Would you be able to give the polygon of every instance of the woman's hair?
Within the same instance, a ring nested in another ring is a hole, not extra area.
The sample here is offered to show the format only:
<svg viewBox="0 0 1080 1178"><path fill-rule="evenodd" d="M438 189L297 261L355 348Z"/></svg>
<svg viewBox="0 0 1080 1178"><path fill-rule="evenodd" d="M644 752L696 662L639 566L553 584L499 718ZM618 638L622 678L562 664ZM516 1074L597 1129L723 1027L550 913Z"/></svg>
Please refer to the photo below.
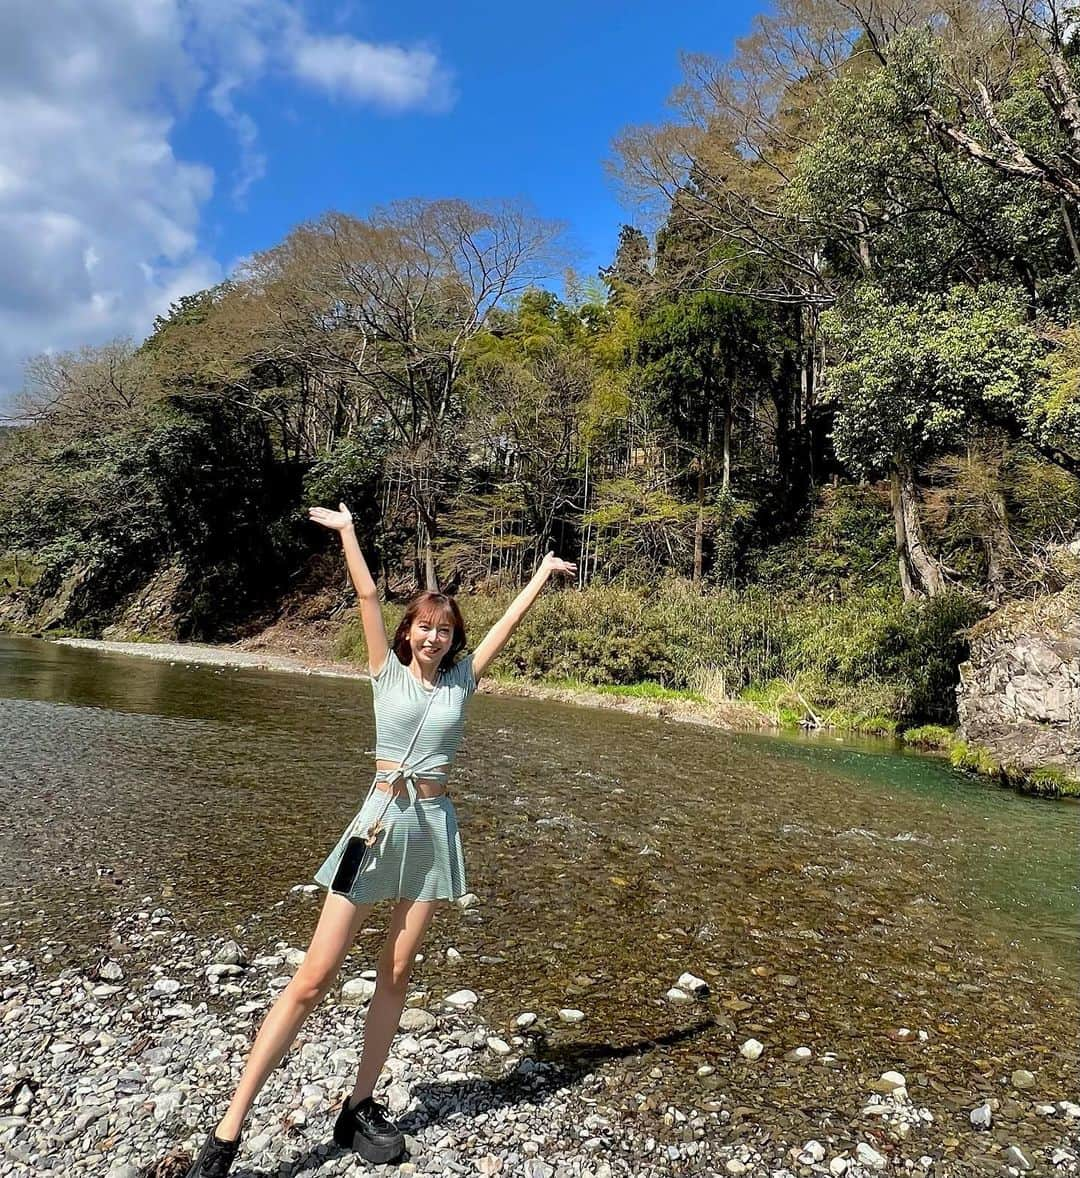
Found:
<svg viewBox="0 0 1080 1178"><path fill-rule="evenodd" d="M411 662L412 652L409 640L409 633L414 621L432 618L443 618L452 621L453 633L450 647L440 663L439 671L446 672L452 668L459 653L467 645L464 623L460 610L454 598L441 592L423 591L414 596L408 603L404 614L395 632L391 646L402 664L407 665Z"/></svg>

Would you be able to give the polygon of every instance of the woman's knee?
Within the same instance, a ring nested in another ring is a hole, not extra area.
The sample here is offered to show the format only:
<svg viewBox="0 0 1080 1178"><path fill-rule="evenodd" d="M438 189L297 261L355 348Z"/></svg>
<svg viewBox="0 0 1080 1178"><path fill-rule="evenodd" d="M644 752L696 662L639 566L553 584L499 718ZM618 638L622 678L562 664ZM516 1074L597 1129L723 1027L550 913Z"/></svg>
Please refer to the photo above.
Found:
<svg viewBox="0 0 1080 1178"><path fill-rule="evenodd" d="M305 1006L316 1006L332 987L339 971L336 963L309 962L305 960L298 969L288 987L291 997Z"/></svg>
<svg viewBox="0 0 1080 1178"><path fill-rule="evenodd" d="M395 990L404 990L407 986L415 960L415 954L403 955L394 954L392 958L385 958L380 960L377 970L377 983Z"/></svg>

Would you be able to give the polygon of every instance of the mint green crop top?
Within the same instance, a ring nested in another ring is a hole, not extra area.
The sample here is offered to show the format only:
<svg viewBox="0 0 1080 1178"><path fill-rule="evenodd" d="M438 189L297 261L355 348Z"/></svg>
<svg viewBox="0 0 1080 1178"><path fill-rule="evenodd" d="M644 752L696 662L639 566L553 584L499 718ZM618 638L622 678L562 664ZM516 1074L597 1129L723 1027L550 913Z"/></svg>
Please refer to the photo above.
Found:
<svg viewBox="0 0 1080 1178"><path fill-rule="evenodd" d="M400 661L395 651L391 648L379 673L372 677L376 731L376 758L401 763L427 706L431 692L436 693L406 766L412 775L443 778L459 747L463 729L464 707L476 690L472 654L460 659L450 671L440 673L436 686L428 690Z"/></svg>

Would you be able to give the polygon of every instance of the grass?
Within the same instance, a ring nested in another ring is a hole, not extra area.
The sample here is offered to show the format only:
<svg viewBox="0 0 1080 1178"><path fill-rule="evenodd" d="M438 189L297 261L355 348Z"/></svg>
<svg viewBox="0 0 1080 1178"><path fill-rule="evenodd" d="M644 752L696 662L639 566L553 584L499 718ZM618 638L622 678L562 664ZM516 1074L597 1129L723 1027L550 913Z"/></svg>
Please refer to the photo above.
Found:
<svg viewBox="0 0 1080 1178"><path fill-rule="evenodd" d="M566 678L562 679L542 679L543 685L555 688L579 691L588 691L617 696L653 700L684 700L703 703L707 703L705 696L698 692L687 689L670 688L652 681L642 681L637 683L621 685L613 684L592 684L579 679ZM507 675L499 677L513 682L518 676Z"/></svg>
<svg viewBox="0 0 1080 1178"><path fill-rule="evenodd" d="M42 571L42 566L24 556L19 556L10 552L0 553L0 592L10 592L22 588L32 588L40 578Z"/></svg>
<svg viewBox="0 0 1080 1178"><path fill-rule="evenodd" d="M1080 797L1080 780L1073 777L1064 770L1055 766L1048 766L1020 774L1020 781L1013 781L1014 774L1010 772L1010 783L1015 784L1023 791L1037 796L1051 798Z"/></svg>
<svg viewBox="0 0 1080 1178"><path fill-rule="evenodd" d="M907 729L901 735L902 741L906 744L925 749L934 749L948 751L951 747L955 738L954 730L943 725L929 724Z"/></svg>

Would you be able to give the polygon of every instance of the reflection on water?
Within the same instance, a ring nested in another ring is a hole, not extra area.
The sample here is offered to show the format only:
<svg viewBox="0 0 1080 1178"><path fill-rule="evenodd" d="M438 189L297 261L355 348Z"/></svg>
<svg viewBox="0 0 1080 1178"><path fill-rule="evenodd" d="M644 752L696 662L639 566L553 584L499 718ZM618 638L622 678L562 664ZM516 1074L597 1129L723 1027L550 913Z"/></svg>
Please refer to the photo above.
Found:
<svg viewBox="0 0 1080 1178"><path fill-rule="evenodd" d="M870 1068L896 1066L896 1049L886 1037L899 1025L930 1028L934 1037L922 1064L927 1083L974 1058L1008 1061L1033 1042L1064 1044L1071 1038L1080 915L1077 870L1080 805L1032 800L958 777L936 759L893 751L880 743L735 735L629 715L519 699L478 696L451 786L462 824L470 886L484 901L476 910L448 913L429 934L427 981L482 989L491 1020L528 1008L587 1007L589 1035L608 1044L664 1034L683 1017L662 998L684 968L707 978L715 996L716 1025L686 1048L688 1063L706 1063L733 1031L845 1054ZM266 912L267 928L302 945L313 927L314 901L278 903L294 883L307 882L367 788L374 740L367 683L260 671L189 667L3 637L0 641L0 917L11 940L57 942L57 951L84 955L102 943L115 905L162 897L178 918L203 931L226 931L250 912ZM436 950L453 943L467 958L457 968L440 963ZM1074 1065L1061 1047L1055 1067Z"/></svg>

